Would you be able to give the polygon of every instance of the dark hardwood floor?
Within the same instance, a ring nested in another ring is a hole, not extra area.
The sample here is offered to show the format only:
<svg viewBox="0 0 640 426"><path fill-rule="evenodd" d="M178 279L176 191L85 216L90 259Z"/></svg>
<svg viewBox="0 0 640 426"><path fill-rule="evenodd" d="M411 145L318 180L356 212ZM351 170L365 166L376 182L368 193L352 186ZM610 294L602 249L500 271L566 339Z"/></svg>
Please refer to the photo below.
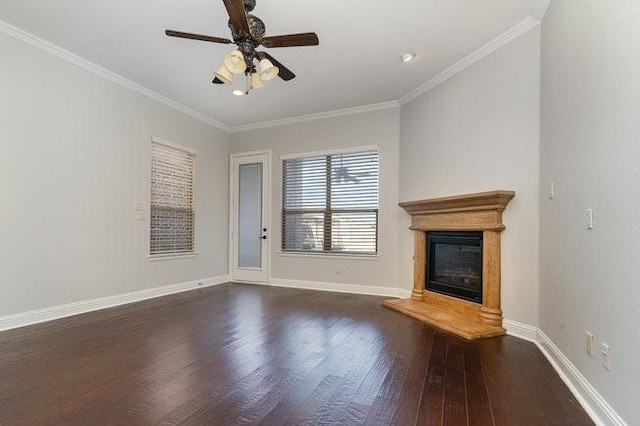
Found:
<svg viewBox="0 0 640 426"><path fill-rule="evenodd" d="M191 425L357 425L582 425L593 424L534 344L510 337L468 342L436 330L420 322L379 306L384 298L234 284L226 284L0 333L0 425L138 425L186 424Z"/></svg>

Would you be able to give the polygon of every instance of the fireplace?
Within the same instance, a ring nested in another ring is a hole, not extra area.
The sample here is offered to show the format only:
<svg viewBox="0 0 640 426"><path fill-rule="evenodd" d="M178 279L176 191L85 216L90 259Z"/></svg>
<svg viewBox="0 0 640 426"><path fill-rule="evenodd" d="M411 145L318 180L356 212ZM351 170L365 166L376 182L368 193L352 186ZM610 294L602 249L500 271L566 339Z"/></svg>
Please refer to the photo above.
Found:
<svg viewBox="0 0 640 426"><path fill-rule="evenodd" d="M515 193L511 191L494 191L399 203L411 216L411 228L414 236L414 282L410 299L396 299L384 301L382 305L468 339L491 337L506 334L502 325L501 294L501 234L505 227L502 221L502 214Z"/></svg>
<svg viewBox="0 0 640 426"><path fill-rule="evenodd" d="M426 289L439 293L482 304L482 232L431 231L427 233Z"/></svg>

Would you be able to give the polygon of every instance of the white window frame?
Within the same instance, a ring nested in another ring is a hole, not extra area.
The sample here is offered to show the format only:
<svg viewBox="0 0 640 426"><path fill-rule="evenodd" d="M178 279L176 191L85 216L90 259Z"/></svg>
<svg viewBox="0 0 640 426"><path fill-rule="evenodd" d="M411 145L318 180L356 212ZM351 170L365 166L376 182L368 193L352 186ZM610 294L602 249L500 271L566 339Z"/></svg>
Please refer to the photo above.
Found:
<svg viewBox="0 0 640 426"><path fill-rule="evenodd" d="M193 258L198 255L197 247L196 210L196 203L197 185L196 179L197 165L197 150L192 148L154 136L151 139L151 153L153 147L153 143L163 145L167 147L186 152L195 156L193 170L193 210L194 214L193 231L193 250L188 252L165 253L151 254L151 199L149 203L149 223L148 230L149 234L148 243L149 254L148 257L150 261L158 261L173 260ZM149 176L151 179L151 167L152 153L151 155L149 161ZM149 196L153 188L149 187Z"/></svg>
<svg viewBox="0 0 640 426"><path fill-rule="evenodd" d="M367 145L363 146L341 148L285 154L281 155L279 164L280 170L280 181L281 201L279 205L279 210L280 240L278 255L282 257L299 258L304 258L333 259L338 258L348 260L378 260L381 255L381 210L381 188L382 160L380 157L380 150L378 145ZM284 233L282 217L284 213L283 208L284 194L282 191L284 179L283 160L312 157L356 153L362 152L376 152L378 155L378 208L377 210L378 220L376 232L377 244L377 253L346 253L323 251L284 251L282 240Z"/></svg>

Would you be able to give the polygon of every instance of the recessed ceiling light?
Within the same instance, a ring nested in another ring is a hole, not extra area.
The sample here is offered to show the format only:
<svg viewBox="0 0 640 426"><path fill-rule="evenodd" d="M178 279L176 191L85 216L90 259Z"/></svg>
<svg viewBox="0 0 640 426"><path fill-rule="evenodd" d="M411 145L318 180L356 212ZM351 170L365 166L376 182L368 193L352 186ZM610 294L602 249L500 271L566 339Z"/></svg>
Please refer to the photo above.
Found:
<svg viewBox="0 0 640 426"><path fill-rule="evenodd" d="M244 91L243 91L239 89L236 89L232 91L232 94L236 96L243 96L245 94Z"/></svg>
<svg viewBox="0 0 640 426"><path fill-rule="evenodd" d="M405 63L411 62L415 59L416 55L416 54L412 52L409 52L405 53L400 56L400 60Z"/></svg>

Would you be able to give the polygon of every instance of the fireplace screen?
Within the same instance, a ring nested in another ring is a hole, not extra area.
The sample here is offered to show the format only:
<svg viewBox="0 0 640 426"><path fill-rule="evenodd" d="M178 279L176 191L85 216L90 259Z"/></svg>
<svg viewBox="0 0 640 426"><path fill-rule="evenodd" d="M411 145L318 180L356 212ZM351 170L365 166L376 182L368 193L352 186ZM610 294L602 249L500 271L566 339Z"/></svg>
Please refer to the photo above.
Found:
<svg viewBox="0 0 640 426"><path fill-rule="evenodd" d="M447 232L427 232L427 263L426 288L429 290L478 303L482 303L482 232L459 232L449 231Z"/></svg>

